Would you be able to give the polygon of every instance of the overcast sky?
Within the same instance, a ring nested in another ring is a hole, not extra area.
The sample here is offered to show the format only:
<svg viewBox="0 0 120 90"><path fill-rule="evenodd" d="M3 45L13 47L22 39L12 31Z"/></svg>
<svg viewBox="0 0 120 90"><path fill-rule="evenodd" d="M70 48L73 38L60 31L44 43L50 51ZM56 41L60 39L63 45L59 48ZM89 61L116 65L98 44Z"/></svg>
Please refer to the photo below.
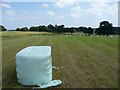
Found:
<svg viewBox="0 0 120 90"><path fill-rule="evenodd" d="M68 0L56 0L56 2L48 2L48 0L40 2L36 1L37 2L31 2L34 0L27 0L27 2L23 1L25 2L11 2L16 0L3 0L5 1L0 4L0 8L2 8L2 12L1 10L0 15L2 14L2 19L0 23L0 24L4 25L7 29L15 29L18 27L23 27L28 26L26 27L42 25L54 24L52 25L59 24L57 25L63 24L66 26L75 26L79 27L81 26L85 26L90 27L88 26L94 27L98 27L100 22L104 20L106 20L114 24L112 25L114 26L118 26L118 2L110 2L110 0L97 0L93 2L85 2L80 0L80 2L79 2L75 0L69 0L69 3Z"/></svg>

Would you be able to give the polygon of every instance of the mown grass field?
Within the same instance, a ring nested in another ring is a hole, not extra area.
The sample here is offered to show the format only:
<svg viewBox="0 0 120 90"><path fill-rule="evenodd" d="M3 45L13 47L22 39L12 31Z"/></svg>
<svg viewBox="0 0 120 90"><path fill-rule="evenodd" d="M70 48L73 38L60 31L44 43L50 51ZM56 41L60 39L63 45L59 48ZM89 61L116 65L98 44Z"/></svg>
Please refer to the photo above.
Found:
<svg viewBox="0 0 120 90"><path fill-rule="evenodd" d="M55 35L51 35L43 36L33 33L31 34L33 35L25 34L19 34L15 32L10 32L12 34L9 34L9 32L5 32L2 35L2 71L2 82L3 88L9 88L17 87L15 88L26 87L24 86L23 86L17 82L16 72L15 57L16 53L22 49L28 46L44 46L48 45L52 47L52 61L53 65L61 69L57 70L53 70L53 79L59 79L63 81L62 85L54 88L117 88L118 86L118 38L116 37L98 36L100 37L92 36L94 37L82 36L75 36Z"/></svg>
<svg viewBox="0 0 120 90"><path fill-rule="evenodd" d="M42 35L48 34L49 35L53 33L45 32L26 32L22 31L24 32L18 31L13 31L9 32L11 31L8 31L4 32L0 32L0 36L19 36L32 35L40 35L44 34ZM2 33L2 34L1 35L1 33Z"/></svg>

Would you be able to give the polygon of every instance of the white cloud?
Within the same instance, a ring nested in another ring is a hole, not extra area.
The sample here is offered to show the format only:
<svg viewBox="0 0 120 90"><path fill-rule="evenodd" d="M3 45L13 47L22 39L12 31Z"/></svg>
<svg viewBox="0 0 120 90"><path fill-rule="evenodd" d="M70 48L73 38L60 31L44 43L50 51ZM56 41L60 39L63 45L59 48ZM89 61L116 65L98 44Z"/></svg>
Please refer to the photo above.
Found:
<svg viewBox="0 0 120 90"><path fill-rule="evenodd" d="M57 2L57 0L2 0L2 2ZM118 2L120 0L77 0L75 1L82 2L107 2L105 1L110 2ZM60 0L62 1L64 0ZM70 0L67 0L68 1ZM65 1L66 1L66 0L65 0Z"/></svg>
<svg viewBox="0 0 120 90"><path fill-rule="evenodd" d="M104 2L108 2L110 0L91 0L94 2L103 3Z"/></svg>
<svg viewBox="0 0 120 90"><path fill-rule="evenodd" d="M5 8L10 9L12 7L10 5L3 3L1 3L0 6L0 8Z"/></svg>
<svg viewBox="0 0 120 90"><path fill-rule="evenodd" d="M115 3L110 6L106 8L108 9L106 11L108 12L106 13L112 16L118 18L116 17L118 14L118 3Z"/></svg>
<svg viewBox="0 0 120 90"><path fill-rule="evenodd" d="M45 13L50 16L54 16L56 14L52 11L49 11Z"/></svg>
<svg viewBox="0 0 120 90"><path fill-rule="evenodd" d="M117 3L113 3L111 6L108 2L94 2L96 3L91 3L90 7L91 6L89 9L87 9L85 13L88 13L92 15L102 17L108 15L112 16L115 15L116 17L117 13ZM107 1L108 0L106 0L106 1Z"/></svg>
<svg viewBox="0 0 120 90"><path fill-rule="evenodd" d="M81 17L82 9L81 10L80 6L76 6L71 9L71 14L70 14L73 18L77 19Z"/></svg>
<svg viewBox="0 0 120 90"><path fill-rule="evenodd" d="M47 8L48 7L48 3L47 5L46 3L41 6Z"/></svg>
<svg viewBox="0 0 120 90"><path fill-rule="evenodd" d="M94 25L96 26L97 24L96 23L101 21L103 20L107 20L111 22L115 25L117 25L118 21L118 5L117 5L118 3L103 2L91 2L90 4L89 2L89 7L85 8L79 5L75 6L73 6L71 7L71 11L70 13L71 17L72 17L77 20L82 20L81 22L86 24L86 26L88 22L88 25L94 26ZM89 23L90 22L86 20L91 20L92 23Z"/></svg>
<svg viewBox="0 0 120 90"><path fill-rule="evenodd" d="M14 15L15 13L15 11L11 10L7 10L6 9L5 14L10 15Z"/></svg>
<svg viewBox="0 0 120 90"><path fill-rule="evenodd" d="M90 15L101 16L106 10L107 4L106 3L102 4L103 3L94 2L96 3L91 3L90 6L90 8L86 10L86 14L87 13Z"/></svg>
<svg viewBox="0 0 120 90"><path fill-rule="evenodd" d="M78 5L76 4L80 3L75 0L57 0L59 1L55 2L54 6L60 8L64 8L64 7Z"/></svg>
<svg viewBox="0 0 120 90"><path fill-rule="evenodd" d="M64 4L61 2L57 2L53 5L59 8L64 8Z"/></svg>

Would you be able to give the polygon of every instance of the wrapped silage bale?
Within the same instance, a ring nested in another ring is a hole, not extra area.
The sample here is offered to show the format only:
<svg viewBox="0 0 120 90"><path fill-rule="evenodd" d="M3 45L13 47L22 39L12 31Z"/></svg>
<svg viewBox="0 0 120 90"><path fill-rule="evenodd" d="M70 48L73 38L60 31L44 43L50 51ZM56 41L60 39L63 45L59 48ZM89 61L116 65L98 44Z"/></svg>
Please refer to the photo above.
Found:
<svg viewBox="0 0 120 90"><path fill-rule="evenodd" d="M53 80L52 82L52 62L51 51L51 47L49 46L31 46L29 47L25 47L27 48L23 49L16 54L16 69L18 81L20 83L23 85L38 85L42 88L46 88L51 86L55 86L60 84L63 83L59 80Z"/></svg>

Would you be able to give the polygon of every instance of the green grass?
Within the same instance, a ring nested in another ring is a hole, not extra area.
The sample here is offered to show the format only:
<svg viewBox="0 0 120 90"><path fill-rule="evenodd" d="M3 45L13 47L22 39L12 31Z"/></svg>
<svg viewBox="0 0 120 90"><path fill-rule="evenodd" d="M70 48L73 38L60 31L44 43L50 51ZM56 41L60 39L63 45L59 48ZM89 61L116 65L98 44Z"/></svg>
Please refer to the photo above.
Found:
<svg viewBox="0 0 120 90"><path fill-rule="evenodd" d="M0 36L0 90L2 86L2 44L1 41L2 43L2 38ZM0 34L1 36L1 31Z"/></svg>
<svg viewBox="0 0 120 90"><path fill-rule="evenodd" d="M3 79L2 77L3 88L14 87L26 87L24 86L23 86L17 82L15 60L15 56L17 52L24 48L28 46L37 46L35 45L43 46L50 45L52 48L52 61L53 65L61 69L57 70L53 70L53 79L58 79L62 80L63 84L57 87L62 88L110 88L117 88L118 86L118 38L116 37L112 37L102 36L98 37L94 36L93 37L83 36L71 36L57 35L51 36L53 35L48 36L34 35L20 35L19 37L15 36L10 31L11 35L8 36L10 37L4 37L4 34L2 40L3 40L2 49L3 58L2 56L3 73L2 71Z"/></svg>
<svg viewBox="0 0 120 90"><path fill-rule="evenodd" d="M0 37L2 35L3 36L9 37L10 36L17 36L30 35L37 35L48 34L49 35L53 33L47 32L28 32L22 31L24 32L18 31L3 31L5 32L0 32ZM3 34L1 34L1 33L2 33Z"/></svg>

